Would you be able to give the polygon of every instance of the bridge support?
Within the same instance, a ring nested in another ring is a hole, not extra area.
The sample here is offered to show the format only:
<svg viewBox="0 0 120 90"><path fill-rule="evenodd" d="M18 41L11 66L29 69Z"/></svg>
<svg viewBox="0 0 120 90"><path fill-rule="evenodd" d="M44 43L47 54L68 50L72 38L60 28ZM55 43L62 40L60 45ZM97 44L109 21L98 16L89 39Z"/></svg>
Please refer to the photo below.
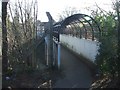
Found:
<svg viewBox="0 0 120 90"><path fill-rule="evenodd" d="M53 43L53 66L55 66L56 56L56 46L54 42Z"/></svg>
<svg viewBox="0 0 120 90"><path fill-rule="evenodd" d="M45 39L45 57L47 67L49 64L49 52L48 47L49 45L48 40L48 36L46 36Z"/></svg>
<svg viewBox="0 0 120 90"><path fill-rule="evenodd" d="M57 65L59 70L60 68L60 46L59 37L59 33L57 33L53 32L53 22L54 22L52 18L52 17L49 12L46 12L47 16L48 16L49 22L46 24L45 29L45 30L49 31L45 33L47 33L47 36L45 37L46 47L45 46L46 50L45 49L46 57L45 55L46 59L47 63L46 61L47 66L51 68L51 67L55 66L56 59L57 57ZM55 36L56 40L53 40ZM56 47L56 43L57 45L57 50ZM59 55L56 55L57 54Z"/></svg>
<svg viewBox="0 0 120 90"><path fill-rule="evenodd" d="M46 12L47 16L49 20L49 22L45 24L45 28L47 35L45 38L46 45L46 49L45 53L46 51L46 57L45 55L46 59L47 62L46 63L49 68L52 68L53 66L53 21L52 17L49 12Z"/></svg>
<svg viewBox="0 0 120 90"><path fill-rule="evenodd" d="M54 51L53 56L54 58L53 63L54 67L56 63L58 69L60 69L61 61L61 49L60 42L59 42L54 39L53 38L54 43L53 41L53 53ZM56 62L56 60L57 60L57 61Z"/></svg>

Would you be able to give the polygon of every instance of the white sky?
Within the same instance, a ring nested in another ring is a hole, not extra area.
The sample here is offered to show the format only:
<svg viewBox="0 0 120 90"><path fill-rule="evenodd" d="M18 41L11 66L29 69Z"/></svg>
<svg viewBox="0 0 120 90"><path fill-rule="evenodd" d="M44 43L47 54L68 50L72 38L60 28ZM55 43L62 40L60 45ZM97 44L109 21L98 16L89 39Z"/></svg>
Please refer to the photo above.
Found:
<svg viewBox="0 0 120 90"><path fill-rule="evenodd" d="M48 21L46 14L46 11L50 12L53 17L53 19L55 19L57 21L59 17L58 17L60 12L61 15L62 11L64 11L66 7L75 7L76 9L81 11L81 13L88 14L90 14L90 12L89 12L85 9L86 7L94 9L96 8L95 5L95 1L99 6L100 7L107 11L111 9L112 5L112 1L114 0L38 0L38 19L42 21ZM10 0L11 2L15 2L15 0ZM31 0L27 0L25 1L29 1Z"/></svg>
<svg viewBox="0 0 120 90"><path fill-rule="evenodd" d="M45 12L48 11L49 11L55 20L58 20L59 13L62 13L63 9L64 11L66 7L74 7L81 11L81 13L88 14L90 13L85 9L86 7L95 8L95 2L102 8L106 10L110 10L112 2L111 0L38 0L39 8L38 6L39 10L39 17L42 21L47 20L47 18Z"/></svg>

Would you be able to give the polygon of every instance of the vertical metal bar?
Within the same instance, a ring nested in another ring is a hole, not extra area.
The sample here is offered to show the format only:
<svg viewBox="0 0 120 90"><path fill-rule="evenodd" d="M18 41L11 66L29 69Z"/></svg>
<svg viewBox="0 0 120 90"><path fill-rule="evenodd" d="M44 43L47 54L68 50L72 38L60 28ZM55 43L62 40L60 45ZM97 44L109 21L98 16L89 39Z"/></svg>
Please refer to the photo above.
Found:
<svg viewBox="0 0 120 90"><path fill-rule="evenodd" d="M49 51L48 48L48 36L46 36L45 39L45 53L46 61L46 65L49 65L48 58L49 60L48 51Z"/></svg>
<svg viewBox="0 0 120 90"><path fill-rule="evenodd" d="M60 64L61 60L60 59L61 54L60 51L60 43L58 41L58 69L60 69Z"/></svg>
<svg viewBox="0 0 120 90"><path fill-rule="evenodd" d="M84 29L84 31L87 31L87 29L83 22L78 19L79 22L83 25ZM82 38L82 34L85 34L83 33L82 32L80 27L80 29L80 38Z"/></svg>
<svg viewBox="0 0 120 90"><path fill-rule="evenodd" d="M46 53L47 53L46 56L47 54L46 64L48 67L49 63L48 61L49 61L48 49L48 48L47 46Z"/></svg>
<svg viewBox="0 0 120 90"><path fill-rule="evenodd" d="M57 46L56 48L57 44L55 42L54 46L55 44L55 53L54 51L55 57L55 66L57 62L57 60L56 62L57 58Z"/></svg>
<svg viewBox="0 0 120 90"><path fill-rule="evenodd" d="M55 66L55 42L53 42L53 66Z"/></svg>
<svg viewBox="0 0 120 90"><path fill-rule="evenodd" d="M87 20L83 17L84 20L90 25L92 32L92 39L94 42L94 30L92 24Z"/></svg>
<svg viewBox="0 0 120 90"><path fill-rule="evenodd" d="M49 32L48 33L48 39L49 37L48 41L49 39L48 44L48 52L49 62L48 60L49 64L49 68L51 68L53 64L53 21L52 17L49 12L46 12L47 16L49 20L48 25L49 23L48 28Z"/></svg>

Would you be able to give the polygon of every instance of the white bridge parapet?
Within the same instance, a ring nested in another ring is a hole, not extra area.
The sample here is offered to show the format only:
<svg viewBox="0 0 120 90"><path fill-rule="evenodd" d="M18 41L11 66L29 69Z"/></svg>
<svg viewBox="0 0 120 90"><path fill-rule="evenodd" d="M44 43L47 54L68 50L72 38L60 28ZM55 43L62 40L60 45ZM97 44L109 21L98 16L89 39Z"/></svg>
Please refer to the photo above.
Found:
<svg viewBox="0 0 120 90"><path fill-rule="evenodd" d="M98 52L99 46L99 42L98 41L94 41L87 39L80 38L82 39L75 37L69 35L61 34L60 37L60 42L74 52L75 52L80 55L81 55L89 60L93 62L95 61L95 58Z"/></svg>

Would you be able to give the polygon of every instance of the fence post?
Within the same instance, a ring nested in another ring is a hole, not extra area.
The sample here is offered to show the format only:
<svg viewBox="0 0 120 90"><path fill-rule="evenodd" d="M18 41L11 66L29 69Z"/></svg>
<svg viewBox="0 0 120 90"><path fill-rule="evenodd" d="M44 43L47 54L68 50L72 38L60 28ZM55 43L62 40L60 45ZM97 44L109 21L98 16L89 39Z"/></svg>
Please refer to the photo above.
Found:
<svg viewBox="0 0 120 90"><path fill-rule="evenodd" d="M48 43L47 47L48 53L48 58L47 56L48 60L48 65L50 69L53 65L53 21L52 17L49 12L46 12L47 16L49 20L48 25L48 30L47 35Z"/></svg>
<svg viewBox="0 0 120 90"><path fill-rule="evenodd" d="M61 57L60 48L60 42L58 42L58 69L60 69L60 65L61 61L60 58L61 60L60 55Z"/></svg>

